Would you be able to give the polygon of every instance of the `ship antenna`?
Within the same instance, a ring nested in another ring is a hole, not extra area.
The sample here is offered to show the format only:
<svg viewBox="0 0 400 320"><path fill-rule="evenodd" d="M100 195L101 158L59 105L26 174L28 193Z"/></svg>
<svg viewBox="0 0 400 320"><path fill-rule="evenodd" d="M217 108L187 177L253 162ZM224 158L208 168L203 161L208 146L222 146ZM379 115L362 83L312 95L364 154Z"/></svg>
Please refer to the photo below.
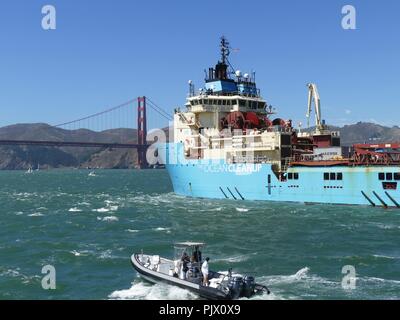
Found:
<svg viewBox="0 0 400 320"><path fill-rule="evenodd" d="M230 73L234 74L236 70L232 65L228 58L228 57L230 54L231 47L228 41L224 36L221 37L221 42L220 46L221 50L221 62L224 64L228 65L231 69Z"/></svg>
<svg viewBox="0 0 400 320"><path fill-rule="evenodd" d="M225 36L222 36L221 39L221 45L220 43L221 51L221 62L224 64L226 64L228 56L229 56L230 52L229 47L229 43L226 39Z"/></svg>

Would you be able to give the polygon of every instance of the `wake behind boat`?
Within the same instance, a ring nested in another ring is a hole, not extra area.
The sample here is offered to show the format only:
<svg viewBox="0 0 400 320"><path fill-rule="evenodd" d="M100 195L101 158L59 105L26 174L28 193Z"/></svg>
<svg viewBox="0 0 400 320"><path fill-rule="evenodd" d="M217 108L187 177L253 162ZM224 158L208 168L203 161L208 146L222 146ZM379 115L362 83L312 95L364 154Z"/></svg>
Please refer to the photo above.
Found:
<svg viewBox="0 0 400 320"><path fill-rule="evenodd" d="M267 287L256 283L254 277L234 274L230 271L226 272L222 272L208 271L208 280L205 284L201 270L201 267L204 262L200 249L204 247L204 243L189 242L175 243L175 260L160 257L159 255L139 254L136 253L131 256L132 265L142 278L153 283L157 283L162 282L177 286L191 291L203 298L214 300L224 300L237 299L243 297L249 298L255 295L265 293L270 293Z"/></svg>

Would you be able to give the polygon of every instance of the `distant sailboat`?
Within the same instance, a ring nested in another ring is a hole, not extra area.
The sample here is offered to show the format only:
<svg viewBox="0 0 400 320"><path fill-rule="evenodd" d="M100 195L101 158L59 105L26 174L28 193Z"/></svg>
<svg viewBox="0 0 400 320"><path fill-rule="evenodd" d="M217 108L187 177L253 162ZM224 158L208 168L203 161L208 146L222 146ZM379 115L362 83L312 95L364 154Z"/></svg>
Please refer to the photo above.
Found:
<svg viewBox="0 0 400 320"><path fill-rule="evenodd" d="M96 176L95 172L93 171L92 171L87 175L90 176Z"/></svg>
<svg viewBox="0 0 400 320"><path fill-rule="evenodd" d="M30 173L28 174L32 173L33 173L33 172L31 165L25 173Z"/></svg>

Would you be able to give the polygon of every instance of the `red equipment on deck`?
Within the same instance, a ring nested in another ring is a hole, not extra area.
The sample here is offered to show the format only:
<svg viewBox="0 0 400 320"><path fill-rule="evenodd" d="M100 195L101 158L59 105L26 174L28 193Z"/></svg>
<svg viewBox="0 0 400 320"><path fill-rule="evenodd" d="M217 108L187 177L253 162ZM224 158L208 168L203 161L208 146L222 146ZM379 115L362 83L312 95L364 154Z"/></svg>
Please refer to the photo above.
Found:
<svg viewBox="0 0 400 320"><path fill-rule="evenodd" d="M356 144L352 147L354 147L353 161L357 164L366 165L374 164L391 165L396 164L400 164L400 143L379 143L377 144Z"/></svg>

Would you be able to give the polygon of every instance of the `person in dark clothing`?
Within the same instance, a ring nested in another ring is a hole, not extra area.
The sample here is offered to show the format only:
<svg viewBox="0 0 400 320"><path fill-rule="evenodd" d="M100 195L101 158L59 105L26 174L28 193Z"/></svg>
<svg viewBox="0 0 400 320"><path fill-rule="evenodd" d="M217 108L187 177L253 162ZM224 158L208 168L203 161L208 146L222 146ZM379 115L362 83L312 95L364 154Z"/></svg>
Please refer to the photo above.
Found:
<svg viewBox="0 0 400 320"><path fill-rule="evenodd" d="M193 253L195 261L195 262L200 263L201 263L202 259L201 252L198 246L196 246L195 249L194 253Z"/></svg>
<svg viewBox="0 0 400 320"><path fill-rule="evenodd" d="M190 261L190 259L186 252L184 252L181 259L182 263L182 270L186 276L187 271L189 270L188 265L188 264Z"/></svg>

